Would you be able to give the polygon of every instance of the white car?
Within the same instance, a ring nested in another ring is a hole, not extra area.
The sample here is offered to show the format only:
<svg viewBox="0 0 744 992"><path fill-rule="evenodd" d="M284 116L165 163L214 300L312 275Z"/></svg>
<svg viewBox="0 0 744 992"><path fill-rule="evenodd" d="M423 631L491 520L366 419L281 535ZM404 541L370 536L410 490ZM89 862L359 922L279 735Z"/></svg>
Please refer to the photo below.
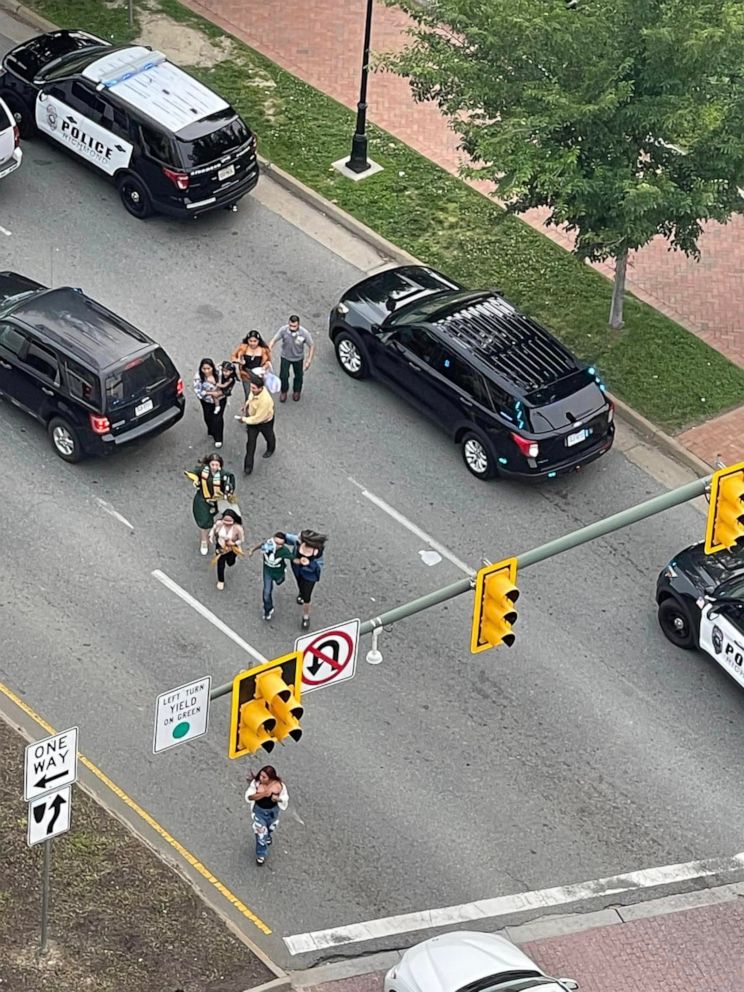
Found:
<svg viewBox="0 0 744 992"><path fill-rule="evenodd" d="M398 964L387 973L384 984L384 992L534 992L573 992L580 987L571 979L549 977L526 955L506 938L495 934L464 931L458 931L431 938L406 951Z"/></svg>
<svg viewBox="0 0 744 992"><path fill-rule="evenodd" d="M20 135L18 126L6 103L0 97L0 179L14 171L20 166L22 159L22 151L20 147Z"/></svg>

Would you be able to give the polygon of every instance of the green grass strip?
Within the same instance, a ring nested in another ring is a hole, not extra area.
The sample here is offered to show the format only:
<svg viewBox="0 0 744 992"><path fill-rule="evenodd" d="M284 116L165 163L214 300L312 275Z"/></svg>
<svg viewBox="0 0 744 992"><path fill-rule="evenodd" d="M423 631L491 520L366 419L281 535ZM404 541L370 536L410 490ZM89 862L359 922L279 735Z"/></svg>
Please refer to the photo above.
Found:
<svg viewBox="0 0 744 992"><path fill-rule="evenodd" d="M349 152L355 114L233 38L224 51L217 51L214 67L191 69L235 106L258 133L261 154L405 250L472 287L497 287L513 302L554 331L568 346L599 369L613 392L658 425L674 432L744 402L744 371L669 318L631 296L626 297L624 330L614 333L606 327L612 288L607 280L533 229L373 124L369 129L370 156L384 167L384 171L357 184L331 169L331 163ZM61 26L84 28L117 41L129 40L138 33L127 28L126 7L113 7L104 0L34 0L35 9ZM225 37L224 32L172 0L152 0L143 11L148 16L160 11L217 41ZM369 84L374 106L374 75Z"/></svg>

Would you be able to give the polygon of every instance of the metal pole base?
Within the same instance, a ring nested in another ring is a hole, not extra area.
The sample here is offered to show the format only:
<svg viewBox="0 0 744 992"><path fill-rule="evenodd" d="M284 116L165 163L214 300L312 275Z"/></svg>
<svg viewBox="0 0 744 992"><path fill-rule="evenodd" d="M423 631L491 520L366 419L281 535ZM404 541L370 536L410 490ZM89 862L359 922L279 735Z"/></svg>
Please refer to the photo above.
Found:
<svg viewBox="0 0 744 992"><path fill-rule="evenodd" d="M352 139L352 145L351 156L345 165L349 170L359 174L366 171L371 167L367 157L367 152L368 140L366 134L355 133Z"/></svg>

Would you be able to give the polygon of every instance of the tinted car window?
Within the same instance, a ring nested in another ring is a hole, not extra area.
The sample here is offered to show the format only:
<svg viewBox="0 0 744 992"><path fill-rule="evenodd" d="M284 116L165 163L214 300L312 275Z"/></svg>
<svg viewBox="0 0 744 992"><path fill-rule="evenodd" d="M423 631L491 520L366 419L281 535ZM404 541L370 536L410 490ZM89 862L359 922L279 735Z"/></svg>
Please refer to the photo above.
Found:
<svg viewBox="0 0 744 992"><path fill-rule="evenodd" d="M28 79L34 78L42 68L54 60L66 55L90 48L96 44L90 37L78 32L72 32L56 36L43 35L33 39L7 59L7 64L15 70L20 70L20 74Z"/></svg>
<svg viewBox="0 0 744 992"><path fill-rule="evenodd" d="M107 376L105 384L107 410L114 409L132 400L141 398L148 390L177 375L175 368L163 350L159 348L144 356L125 363L118 369Z"/></svg>
<svg viewBox="0 0 744 992"><path fill-rule="evenodd" d="M19 355L26 339L16 328L8 324L0 324L0 344L9 352L15 355Z"/></svg>
<svg viewBox="0 0 744 992"><path fill-rule="evenodd" d="M150 155L156 160L169 165L174 164L174 157L173 150L170 139L165 133L143 126L140 127L142 140L145 148Z"/></svg>
<svg viewBox="0 0 744 992"><path fill-rule="evenodd" d="M57 381L59 369L57 357L54 353L33 342L29 346L28 351L24 359L24 363L47 379L53 382Z"/></svg>
<svg viewBox="0 0 744 992"><path fill-rule="evenodd" d="M71 88L71 100L72 106L78 109L84 114L93 120L98 122L102 119L105 108L104 102L92 91L86 86L81 83L74 81Z"/></svg>
<svg viewBox="0 0 744 992"><path fill-rule="evenodd" d="M71 395L95 406L100 406L100 389L98 377L89 370L70 359L65 359L65 366L68 384Z"/></svg>
<svg viewBox="0 0 744 992"><path fill-rule="evenodd" d="M183 135L177 137L179 156L184 166L188 168L194 168L210 163L247 142L250 136L247 127L240 118L235 118L213 130L193 138L189 138Z"/></svg>
<svg viewBox="0 0 744 992"><path fill-rule="evenodd" d="M442 350L439 341L428 330L418 327L402 327L395 333L395 340L418 358L430 365L435 366Z"/></svg>
<svg viewBox="0 0 744 992"><path fill-rule="evenodd" d="M478 371L471 367L468 363L445 347L442 347L437 362L436 369L445 378L488 409L492 406L485 381Z"/></svg>

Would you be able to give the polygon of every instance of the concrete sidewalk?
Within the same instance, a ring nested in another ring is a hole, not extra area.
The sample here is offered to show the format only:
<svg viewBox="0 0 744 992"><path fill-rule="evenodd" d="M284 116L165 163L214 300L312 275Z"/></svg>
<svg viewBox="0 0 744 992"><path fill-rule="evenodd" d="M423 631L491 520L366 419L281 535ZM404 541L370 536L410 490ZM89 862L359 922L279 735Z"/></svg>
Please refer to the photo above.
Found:
<svg viewBox="0 0 744 992"><path fill-rule="evenodd" d="M571 977L579 983L581 992L742 992L744 988L744 944L740 938L744 928L744 886L740 883L579 916L551 917L520 927L507 929L506 935L533 957L546 972L558 977ZM364 959L333 965L293 976L293 987L308 992L380 992L386 968L390 967L398 955L376 955L378 970L349 974L364 968ZM334 977L334 968L340 976L345 968L348 977ZM541 931L556 934L541 938Z"/></svg>
<svg viewBox="0 0 744 992"><path fill-rule="evenodd" d="M183 0L192 8L303 80L347 106L356 107L366 0L285 0L280 4L254 0ZM697 334L732 360L744 366L744 217L734 217L728 225L708 224L701 240L702 259L699 264L679 253L670 253L660 237L630 258L628 272L628 290ZM462 158L454 135L435 105L414 103L406 80L387 73L372 75L369 87L369 118L454 175ZM678 439L690 451L711 465L719 453L726 462L739 461L744 430L744 406L679 435ZM402 11L375 0L372 39L374 51L397 51L405 42L405 32L411 22ZM523 219L558 243L570 249L573 240L566 232L543 226L545 211L530 211ZM611 276L612 266L598 264L597 269ZM475 184L485 192L486 184Z"/></svg>

